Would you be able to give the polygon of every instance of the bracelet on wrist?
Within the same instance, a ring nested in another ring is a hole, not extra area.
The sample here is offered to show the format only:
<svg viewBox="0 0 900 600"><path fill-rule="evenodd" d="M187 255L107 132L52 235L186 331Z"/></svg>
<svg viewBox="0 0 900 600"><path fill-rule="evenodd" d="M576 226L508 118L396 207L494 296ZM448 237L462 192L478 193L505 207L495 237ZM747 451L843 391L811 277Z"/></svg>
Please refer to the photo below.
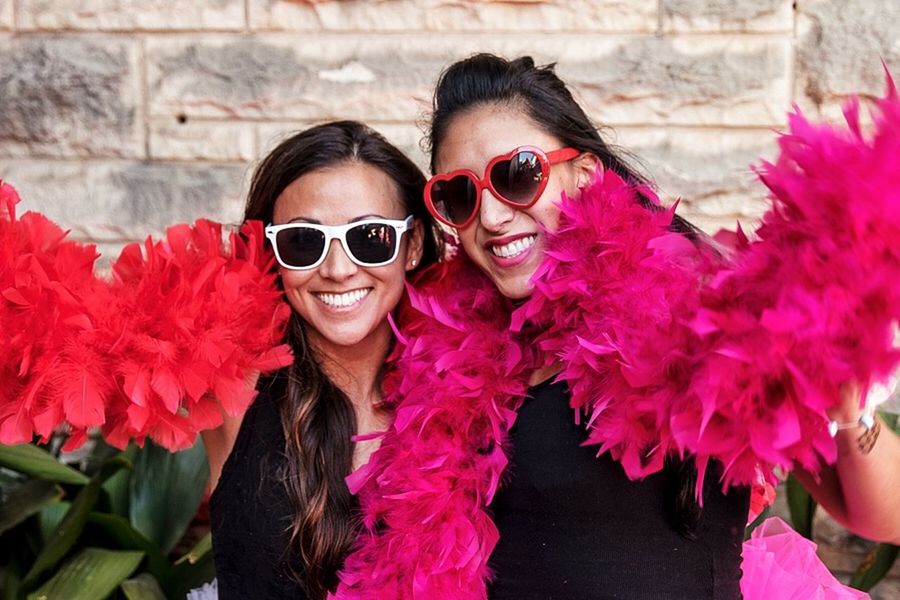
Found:
<svg viewBox="0 0 900 600"><path fill-rule="evenodd" d="M862 428L863 430L856 440L858 448L862 454L869 454L872 450L878 438L880 431L880 421L875 418L874 411L874 407L867 407L856 421L840 422L833 420L829 421L828 425L828 429L831 436L835 437L839 431L849 429Z"/></svg>
<svg viewBox="0 0 900 600"><path fill-rule="evenodd" d="M849 429L860 427L867 431L871 429L875 426L875 416L870 412L867 411L862 413L856 421L840 422L831 419L828 424L828 430L831 437L836 437L839 431Z"/></svg>

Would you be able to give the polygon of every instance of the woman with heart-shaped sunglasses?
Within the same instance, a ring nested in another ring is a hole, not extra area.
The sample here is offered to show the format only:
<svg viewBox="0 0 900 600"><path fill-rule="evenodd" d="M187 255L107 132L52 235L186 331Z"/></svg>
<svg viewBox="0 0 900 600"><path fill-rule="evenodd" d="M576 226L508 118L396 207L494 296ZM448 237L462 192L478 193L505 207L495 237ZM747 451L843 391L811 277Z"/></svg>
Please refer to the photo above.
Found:
<svg viewBox="0 0 900 600"><path fill-rule="evenodd" d="M266 234L273 247L285 298L292 308L287 337L295 355L293 364L257 382L258 396L243 418L229 420L223 428L204 434L214 481L221 470L210 504L219 598L323 598L355 536L354 503L343 478L365 461L378 442L371 434L385 429L389 414L382 403L381 381L393 334L387 318L403 296L406 274L437 260L437 242L422 201L425 177L410 160L373 130L359 123L346 121L316 126L284 140L261 162L254 173L244 219L267 222Z"/></svg>
<svg viewBox="0 0 900 600"><path fill-rule="evenodd" d="M709 332L731 328L718 293L734 304L738 317L756 301L730 296L707 284L728 269L722 248L658 202L652 188L603 139L551 66L538 68L528 56L511 61L484 53L452 64L438 80L430 135L432 176L425 188L425 202L435 219L459 235L459 258L418 280L412 309L403 321L408 337L402 364L411 365L400 387L398 419L365 469L350 478L360 496L367 529L343 570L337 598L691 598L757 598L766 584L741 579L743 538L753 483L773 482L772 466L795 467L815 498L849 528L874 539L900 540L900 514L893 490L900 484L898 438L860 409L859 394L848 380L827 399L779 386L799 386L777 357L771 371L782 375L758 393L773 344L756 341L744 324L737 346L705 351ZM864 595L839 585L824 568L815 569L809 548L792 559L800 572L787 571L775 597L790 597L807 584L850 599ZM757 574L769 558L743 563L744 573ZM821 403L832 402L829 428ZM765 272L756 279L766 302Z"/></svg>

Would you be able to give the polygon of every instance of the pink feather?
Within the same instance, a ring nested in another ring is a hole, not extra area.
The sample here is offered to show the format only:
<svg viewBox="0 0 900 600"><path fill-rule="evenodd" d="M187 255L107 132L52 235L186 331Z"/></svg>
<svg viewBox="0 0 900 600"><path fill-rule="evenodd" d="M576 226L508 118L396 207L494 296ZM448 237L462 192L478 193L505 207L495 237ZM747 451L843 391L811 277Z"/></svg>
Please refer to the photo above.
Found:
<svg viewBox="0 0 900 600"><path fill-rule="evenodd" d="M851 106L849 132L812 124L795 113L778 161L759 168L773 202L754 241L740 231L718 236L731 250L700 238L695 245L667 230L673 213L637 206L638 189L611 172L601 173L577 200L562 198L559 231L546 237L547 255L534 276L533 296L515 311L463 255L426 273L400 323L407 344L399 349L388 382L397 418L365 468L350 478L361 499L366 529L347 560L335 598L486 598L487 559L498 538L486 511L507 463L502 449L533 368L561 361L575 412L587 425L587 441L620 461L629 476L638 478L659 470L667 454L695 457L700 488L710 460L724 464L723 486L771 481L774 467L800 464L812 471L835 458L835 445L826 432L826 409L838 401L841 385L856 381L865 387L887 375L900 362L895 337L900 308L900 168L900 102L893 87L878 105L873 135L864 139ZM534 346L542 350L543 363L535 363Z"/></svg>

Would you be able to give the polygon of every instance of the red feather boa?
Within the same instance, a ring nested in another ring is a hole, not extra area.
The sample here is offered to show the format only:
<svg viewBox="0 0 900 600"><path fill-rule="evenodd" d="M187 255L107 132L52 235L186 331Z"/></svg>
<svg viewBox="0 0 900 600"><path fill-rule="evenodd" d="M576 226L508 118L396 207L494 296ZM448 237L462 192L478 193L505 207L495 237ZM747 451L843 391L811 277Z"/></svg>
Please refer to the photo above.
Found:
<svg viewBox="0 0 900 600"><path fill-rule="evenodd" d="M812 471L836 456L835 444L827 433L825 409L837 403L841 386L855 380L865 387L883 378L899 363L896 334L900 305L900 162L900 102L894 89L879 104L872 138L862 137L853 107L847 111L850 132L816 126L793 114L778 161L759 170L773 202L753 243L737 232L735 254L726 260L666 229L673 214L637 207L634 190L613 173L604 173L576 200L562 198L559 232L548 236L547 256L535 276L533 296L515 311L465 257L434 269L421 280L402 316L407 344L398 350L398 369L387 387L398 416L367 465L347 480L359 494L367 527L345 565L335 599L485 599L488 560L498 536L487 510L507 463L503 447L539 355L549 364L560 360L576 415L587 420L588 441L620 460L629 476L638 478L659 470L667 453L695 456L701 476L711 458L724 464L723 485L754 483L758 467L770 480L775 466L790 468L796 461Z"/></svg>
<svg viewBox="0 0 900 600"><path fill-rule="evenodd" d="M29 212L18 218L16 211L19 197L11 186L0 181L0 333L0 443L28 442L36 434L46 439L63 419L68 420L74 437L81 437L87 427L102 421L102 410L90 403L81 402L75 389L79 373L60 371L59 366L76 358L80 352L77 346L69 343L89 321L79 291L94 285L93 265L98 255L93 246L84 246L65 239L66 232L42 215Z"/></svg>
<svg viewBox="0 0 900 600"><path fill-rule="evenodd" d="M164 241L128 245L113 263L111 282L94 276L95 248L65 240L65 232L37 212L16 217L17 194L9 185L0 185L0 319L0 443L10 444L31 441L35 434L45 440L63 423L69 431L68 449L82 444L89 428L100 427L109 443L123 448L132 438L140 442L147 436L172 451L192 446L198 432L221 425L224 414L237 415L247 408L256 393L246 382L251 373L272 371L292 361L288 347L281 343L289 311L276 285L271 254L263 251L262 225L257 222L247 223L223 245L221 225L207 221L171 227Z"/></svg>

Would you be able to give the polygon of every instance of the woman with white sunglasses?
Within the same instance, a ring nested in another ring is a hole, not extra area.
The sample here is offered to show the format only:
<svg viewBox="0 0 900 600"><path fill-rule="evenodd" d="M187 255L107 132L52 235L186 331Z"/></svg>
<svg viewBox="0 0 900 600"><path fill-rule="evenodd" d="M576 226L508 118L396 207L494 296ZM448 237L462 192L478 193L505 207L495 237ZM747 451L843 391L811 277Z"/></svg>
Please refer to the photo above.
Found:
<svg viewBox="0 0 900 600"><path fill-rule="evenodd" d="M259 395L243 418L205 436L215 488L210 504L219 597L223 600L253 598L322 598L336 584L336 574L358 531L353 517L356 502L343 479L366 461L378 442L366 437L385 429L390 417L382 402L382 369L394 341L388 318L403 296L406 274L437 260L437 241L421 197L425 178L412 162L374 131L357 122L335 122L311 128L284 141L261 162L254 175L244 218L270 223L265 232L275 251L284 295L293 310L287 332L295 357L294 364L258 382Z"/></svg>

